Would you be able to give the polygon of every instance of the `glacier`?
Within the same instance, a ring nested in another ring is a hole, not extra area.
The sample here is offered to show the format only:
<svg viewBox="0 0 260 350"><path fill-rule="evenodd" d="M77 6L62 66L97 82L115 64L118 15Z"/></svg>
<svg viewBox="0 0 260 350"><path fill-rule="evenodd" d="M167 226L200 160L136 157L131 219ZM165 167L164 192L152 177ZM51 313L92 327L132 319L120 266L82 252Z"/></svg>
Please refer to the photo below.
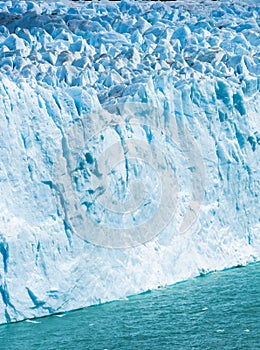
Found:
<svg viewBox="0 0 260 350"><path fill-rule="evenodd" d="M259 260L260 252L259 190L260 186L259 154L260 134L260 29L259 25L260 5L257 0L244 0L151 2L125 1L120 2L24 1L0 1L0 288L0 324L62 312L117 299L170 284L209 272Z"/></svg>

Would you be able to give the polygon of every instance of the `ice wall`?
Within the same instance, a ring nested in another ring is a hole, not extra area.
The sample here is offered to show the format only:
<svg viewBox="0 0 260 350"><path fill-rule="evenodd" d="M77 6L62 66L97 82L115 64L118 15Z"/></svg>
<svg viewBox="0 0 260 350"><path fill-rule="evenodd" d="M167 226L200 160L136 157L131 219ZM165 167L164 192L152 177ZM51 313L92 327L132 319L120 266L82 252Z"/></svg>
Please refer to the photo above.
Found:
<svg viewBox="0 0 260 350"><path fill-rule="evenodd" d="M8 322L60 312L119 298L172 283L216 269L221 269L259 259L259 161L260 65L259 6L256 2L226 1L197 3L193 2L154 3L150 2L91 3L11 1L0 1L0 259L0 323Z"/></svg>

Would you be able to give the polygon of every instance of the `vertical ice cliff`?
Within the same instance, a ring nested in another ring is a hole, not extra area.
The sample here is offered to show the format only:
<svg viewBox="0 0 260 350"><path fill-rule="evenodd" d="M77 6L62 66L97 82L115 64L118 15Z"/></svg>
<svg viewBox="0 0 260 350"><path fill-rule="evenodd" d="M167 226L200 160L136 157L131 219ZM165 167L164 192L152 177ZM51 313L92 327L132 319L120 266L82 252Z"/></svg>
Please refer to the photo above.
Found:
<svg viewBox="0 0 260 350"><path fill-rule="evenodd" d="M259 4L255 1L223 1L216 2L206 1L202 3L177 1L172 3L148 2L89 3L34 1L0 1L0 315L0 323L8 322L60 312L119 298L178 281L212 270L225 268L259 259L259 194L260 178L259 165L260 63Z"/></svg>

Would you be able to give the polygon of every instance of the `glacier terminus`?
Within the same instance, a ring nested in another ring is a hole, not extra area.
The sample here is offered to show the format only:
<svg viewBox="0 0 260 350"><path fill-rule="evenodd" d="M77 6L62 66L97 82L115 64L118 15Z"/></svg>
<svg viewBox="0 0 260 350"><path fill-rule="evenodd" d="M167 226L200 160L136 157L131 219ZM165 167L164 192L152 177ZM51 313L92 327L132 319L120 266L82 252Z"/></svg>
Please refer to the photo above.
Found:
<svg viewBox="0 0 260 350"><path fill-rule="evenodd" d="M260 260L260 208L259 204L260 184L260 3L256 0L185 1L161 2L123 1L119 2L51 1L0 1L0 324L68 311L125 297L206 273Z"/></svg>

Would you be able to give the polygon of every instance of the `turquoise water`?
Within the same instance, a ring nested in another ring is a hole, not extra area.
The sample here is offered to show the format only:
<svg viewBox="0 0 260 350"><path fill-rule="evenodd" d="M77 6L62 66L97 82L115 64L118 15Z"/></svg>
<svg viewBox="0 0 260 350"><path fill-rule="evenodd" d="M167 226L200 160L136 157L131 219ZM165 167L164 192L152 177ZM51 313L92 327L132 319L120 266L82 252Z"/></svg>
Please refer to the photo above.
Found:
<svg viewBox="0 0 260 350"><path fill-rule="evenodd" d="M101 350L124 349L159 349L176 349L180 350L193 349L243 349L247 350L260 349L260 270L260 262L248 266L210 274L206 276L190 280L164 289L160 289L122 301L118 301L102 305L90 307L64 315L54 316L38 319L36 323L22 322L14 324L0 326L0 350L20 350L85 349Z"/></svg>

